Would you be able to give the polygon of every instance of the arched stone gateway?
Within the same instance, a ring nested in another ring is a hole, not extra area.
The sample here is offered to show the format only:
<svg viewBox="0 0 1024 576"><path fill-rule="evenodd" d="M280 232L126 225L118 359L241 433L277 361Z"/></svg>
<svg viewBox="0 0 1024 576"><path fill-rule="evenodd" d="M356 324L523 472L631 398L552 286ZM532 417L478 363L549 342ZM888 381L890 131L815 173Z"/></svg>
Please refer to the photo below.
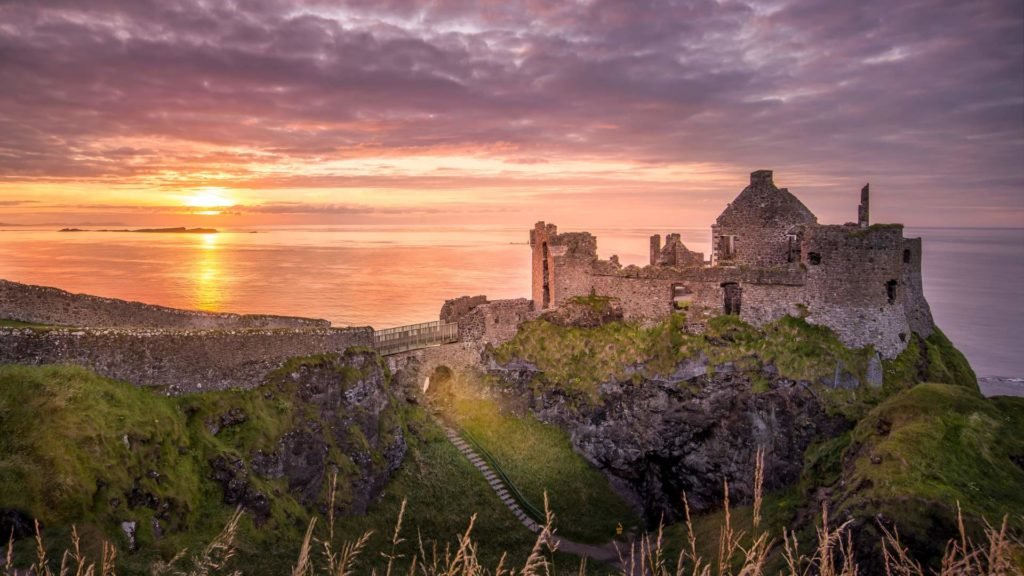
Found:
<svg viewBox="0 0 1024 576"><path fill-rule="evenodd" d="M430 393L432 388L439 383L439 379L460 379L479 374L482 370L481 344L472 342L461 342L390 355L386 357L389 368L394 376L394 383L408 392L418 394Z"/></svg>

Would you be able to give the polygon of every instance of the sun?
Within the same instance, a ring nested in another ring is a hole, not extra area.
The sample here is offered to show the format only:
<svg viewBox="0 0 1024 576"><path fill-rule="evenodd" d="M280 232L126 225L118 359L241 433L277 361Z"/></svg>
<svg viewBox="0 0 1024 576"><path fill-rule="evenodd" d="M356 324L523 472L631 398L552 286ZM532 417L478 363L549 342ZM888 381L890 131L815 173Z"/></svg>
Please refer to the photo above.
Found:
<svg viewBox="0 0 1024 576"><path fill-rule="evenodd" d="M185 204L188 208L201 209L194 213L201 214L213 215L221 213L218 209L231 206L235 203L224 196L221 188L203 188L198 190L192 195L185 199Z"/></svg>

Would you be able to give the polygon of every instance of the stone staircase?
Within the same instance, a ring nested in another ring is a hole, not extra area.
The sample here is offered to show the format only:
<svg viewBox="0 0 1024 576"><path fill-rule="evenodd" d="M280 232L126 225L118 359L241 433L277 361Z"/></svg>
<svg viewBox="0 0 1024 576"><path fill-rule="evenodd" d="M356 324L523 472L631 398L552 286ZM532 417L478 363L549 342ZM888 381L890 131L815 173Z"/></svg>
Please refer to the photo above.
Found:
<svg viewBox="0 0 1024 576"><path fill-rule="evenodd" d="M512 496L508 488L484 459L480 457L466 441L453 429L446 427L445 432L450 441L480 472L503 503L527 529L535 533L539 533L542 527L525 513L521 506Z"/></svg>

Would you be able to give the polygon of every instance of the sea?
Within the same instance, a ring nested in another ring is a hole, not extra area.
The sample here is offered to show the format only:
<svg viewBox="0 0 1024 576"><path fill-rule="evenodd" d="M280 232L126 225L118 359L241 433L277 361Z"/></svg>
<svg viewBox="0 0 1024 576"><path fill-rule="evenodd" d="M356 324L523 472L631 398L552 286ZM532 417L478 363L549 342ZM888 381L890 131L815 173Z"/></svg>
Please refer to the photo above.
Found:
<svg viewBox="0 0 1024 576"><path fill-rule="evenodd" d="M338 226L259 227L208 234L157 234L95 231L73 232L21 227L0 231L0 278L90 294L183 308L244 313L263 313L324 318L339 326L350 325L383 328L434 320L445 300L462 295L486 295L492 299L530 297L530 255L528 227L468 226L348 225ZM1024 394L1024 229L906 228L907 237L923 237L923 270L925 293L938 325L968 358L989 394ZM602 258L617 254L624 265L647 263L649 235L668 231L651 228L592 228ZM677 229L690 249L709 253L711 235L707 228Z"/></svg>

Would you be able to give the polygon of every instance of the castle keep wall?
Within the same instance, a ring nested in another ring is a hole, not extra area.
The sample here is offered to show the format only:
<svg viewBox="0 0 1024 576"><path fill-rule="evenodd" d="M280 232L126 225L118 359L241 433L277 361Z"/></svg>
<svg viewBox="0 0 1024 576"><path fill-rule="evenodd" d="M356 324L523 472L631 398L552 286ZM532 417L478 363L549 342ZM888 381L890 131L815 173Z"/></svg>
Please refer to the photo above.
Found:
<svg viewBox="0 0 1024 576"><path fill-rule="evenodd" d="M109 378L126 381L136 385L166 387L168 393L174 394L234 388L251 388L262 383L267 373L278 368L289 358L326 353L339 353L352 346L373 346L373 329L367 328L331 329L273 330L264 329L214 331L114 329L0 329L0 363L81 365Z"/></svg>
<svg viewBox="0 0 1024 576"><path fill-rule="evenodd" d="M39 324L66 326L111 327L134 327L190 329L311 328L329 328L331 323L326 320L266 315L244 315L225 313L216 313L177 309L88 295L74 294L56 288L28 285L0 279L0 318Z"/></svg>

